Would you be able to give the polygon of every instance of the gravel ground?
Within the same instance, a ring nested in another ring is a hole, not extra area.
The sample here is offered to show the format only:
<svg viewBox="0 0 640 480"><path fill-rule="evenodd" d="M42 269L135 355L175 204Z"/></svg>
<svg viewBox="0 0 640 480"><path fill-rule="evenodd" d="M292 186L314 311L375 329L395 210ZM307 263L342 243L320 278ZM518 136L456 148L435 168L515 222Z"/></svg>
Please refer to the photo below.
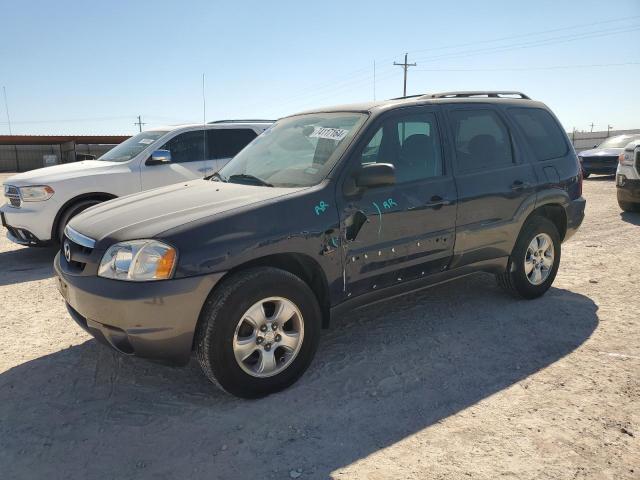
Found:
<svg viewBox="0 0 640 480"><path fill-rule="evenodd" d="M203 379L195 362L183 369L160 366L140 359L123 357L97 344L70 320L52 279L53 250L20 248L9 243L0 232L0 478L208 478L491 479L640 479L640 327L639 323L640 215L620 214L611 177L586 180L587 217L579 233L563 247L561 267L553 288L541 299L519 302L504 295L487 274L470 277L347 315L325 332L315 361L302 380L288 390L259 401L243 401L221 393Z"/></svg>

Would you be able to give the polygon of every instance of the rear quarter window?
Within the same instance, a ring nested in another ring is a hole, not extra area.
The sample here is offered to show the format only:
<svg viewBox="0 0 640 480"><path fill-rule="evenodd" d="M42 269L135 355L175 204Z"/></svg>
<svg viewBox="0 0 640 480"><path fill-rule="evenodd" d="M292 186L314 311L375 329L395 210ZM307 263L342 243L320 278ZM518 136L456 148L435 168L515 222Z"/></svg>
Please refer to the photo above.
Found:
<svg viewBox="0 0 640 480"><path fill-rule="evenodd" d="M240 128L236 129L213 129L207 130L208 158L213 159L229 158L233 157L258 135L253 130L245 128Z"/></svg>
<svg viewBox="0 0 640 480"><path fill-rule="evenodd" d="M566 155L568 148L563 131L549 112L543 109L535 108L512 108L508 111L514 121L521 129L537 160L542 161L560 157Z"/></svg>

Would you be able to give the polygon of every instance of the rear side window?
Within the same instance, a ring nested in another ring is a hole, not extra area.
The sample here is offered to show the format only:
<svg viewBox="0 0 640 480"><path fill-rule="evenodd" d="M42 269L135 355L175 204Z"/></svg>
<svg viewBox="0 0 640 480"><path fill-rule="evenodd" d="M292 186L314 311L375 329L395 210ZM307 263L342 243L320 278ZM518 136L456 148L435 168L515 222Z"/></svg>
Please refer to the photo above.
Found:
<svg viewBox="0 0 640 480"><path fill-rule="evenodd" d="M508 111L518 126L520 127L537 160L542 161L564 156L567 152L568 148L562 131L549 112L543 109L531 108L512 108Z"/></svg>
<svg viewBox="0 0 640 480"><path fill-rule="evenodd" d="M208 158L213 159L229 158L233 157L238 153L258 135L252 129L217 129L207 130Z"/></svg>
<svg viewBox="0 0 640 480"><path fill-rule="evenodd" d="M504 124L497 114L491 110L475 109L471 110L450 110L450 117L454 134L457 162L459 170L463 172L505 166L513 164L513 155L509 132Z"/></svg>

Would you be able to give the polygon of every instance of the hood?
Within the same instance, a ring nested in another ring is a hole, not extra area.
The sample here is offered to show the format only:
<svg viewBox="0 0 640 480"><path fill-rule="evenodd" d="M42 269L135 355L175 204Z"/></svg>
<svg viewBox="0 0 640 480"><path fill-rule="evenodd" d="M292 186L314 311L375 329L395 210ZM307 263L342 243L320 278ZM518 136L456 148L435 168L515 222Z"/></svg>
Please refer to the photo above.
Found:
<svg viewBox="0 0 640 480"><path fill-rule="evenodd" d="M115 165L121 165L123 163L93 160L76 162L41 168L18 174L7 178L3 183L17 186L36 185L49 185L72 178L77 178L86 175L92 175L111 169Z"/></svg>
<svg viewBox="0 0 640 480"><path fill-rule="evenodd" d="M578 154L579 156L584 157L610 156L617 156L625 149L621 148L611 148L599 149L595 148L597 149L592 149L583 151Z"/></svg>
<svg viewBox="0 0 640 480"><path fill-rule="evenodd" d="M100 204L85 211L71 220L70 227L98 242L106 238L117 241L151 238L169 229L200 219L297 192L304 188L280 188L255 186L199 180L176 184L131 195Z"/></svg>

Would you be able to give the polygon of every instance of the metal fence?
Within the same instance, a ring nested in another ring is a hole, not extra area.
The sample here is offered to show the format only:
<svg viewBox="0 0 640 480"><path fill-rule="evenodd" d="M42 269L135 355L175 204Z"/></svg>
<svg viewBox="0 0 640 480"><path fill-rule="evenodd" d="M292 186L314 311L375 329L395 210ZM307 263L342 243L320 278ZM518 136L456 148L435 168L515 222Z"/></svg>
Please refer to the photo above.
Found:
<svg viewBox="0 0 640 480"><path fill-rule="evenodd" d="M604 141L606 138L624 134L640 134L640 129L633 129L631 130L614 130L610 131L582 132L575 131L568 134L573 144L576 151L577 152L590 149Z"/></svg>
<svg viewBox="0 0 640 480"><path fill-rule="evenodd" d="M55 164L67 163L75 161L75 153L84 153L94 155L98 158L116 145L108 144L77 144L74 151L65 151L61 145L0 145L0 172L23 172L45 166L45 156L55 156L55 160L51 157L47 157L51 160L54 160Z"/></svg>

